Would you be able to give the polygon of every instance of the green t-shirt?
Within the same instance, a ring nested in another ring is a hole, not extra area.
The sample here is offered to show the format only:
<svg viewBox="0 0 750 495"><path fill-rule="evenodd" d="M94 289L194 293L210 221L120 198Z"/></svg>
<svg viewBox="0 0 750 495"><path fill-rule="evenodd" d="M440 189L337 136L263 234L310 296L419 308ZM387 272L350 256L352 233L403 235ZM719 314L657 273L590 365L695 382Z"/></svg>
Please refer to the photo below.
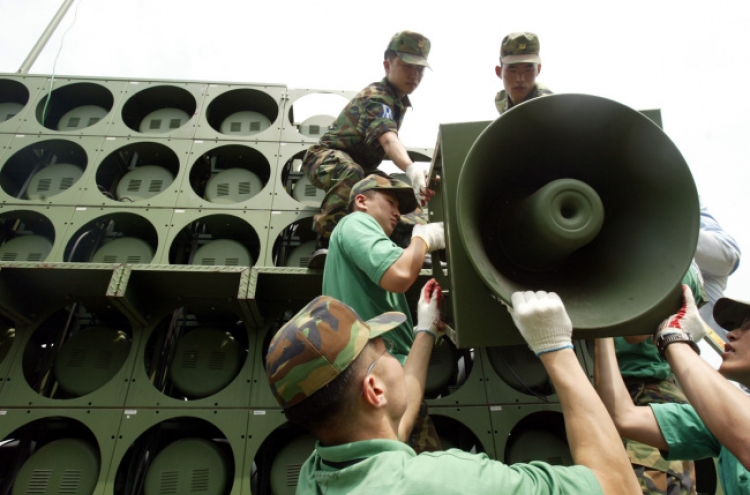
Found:
<svg viewBox="0 0 750 495"><path fill-rule="evenodd" d="M364 321L390 311L397 311L405 313L407 318L403 324L383 335L394 342L394 356L404 363L413 343L413 325L410 311L405 294L389 292L378 286L382 276L404 251L387 237L382 228L372 216L362 212L354 212L343 218L336 226L331 236L324 271L322 289L323 295L334 297L352 307Z"/></svg>
<svg viewBox="0 0 750 495"><path fill-rule="evenodd" d="M628 344L623 337L614 337L616 353L620 370L623 377L628 378L663 380L671 376L672 372L670 367L666 360L662 359L658 352L658 350L650 338L638 344Z"/></svg>
<svg viewBox="0 0 750 495"><path fill-rule="evenodd" d="M318 443L314 452L305 462L300 471L296 495L320 494L333 495L353 494L398 495L504 494L508 495L563 494L587 495L604 493L592 471L583 466L554 466L537 461L526 464L507 465L491 459L485 454L473 454L457 449L438 452L426 452L418 455L406 444L393 440L375 439L324 448Z"/></svg>
<svg viewBox="0 0 750 495"><path fill-rule="evenodd" d="M731 452L724 447L708 429L698 415L693 407L687 404L673 404L652 404L651 407L669 448L668 452L661 452L664 458L670 460L697 460L709 457L718 457L718 471L723 490L726 495L750 495L750 474Z"/></svg>

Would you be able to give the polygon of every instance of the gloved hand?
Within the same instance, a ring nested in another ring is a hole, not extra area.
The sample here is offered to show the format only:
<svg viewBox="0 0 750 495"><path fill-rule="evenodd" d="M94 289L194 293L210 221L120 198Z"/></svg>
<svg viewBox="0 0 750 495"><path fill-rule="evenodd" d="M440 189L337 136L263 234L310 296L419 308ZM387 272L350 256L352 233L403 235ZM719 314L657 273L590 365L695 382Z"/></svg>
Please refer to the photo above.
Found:
<svg viewBox="0 0 750 495"><path fill-rule="evenodd" d="M442 292L440 287L436 280L433 278L426 283L421 292L417 307L417 324L414 329L414 334L424 331L429 333L437 339L444 335L444 324L441 320L440 315L440 304L442 297Z"/></svg>
<svg viewBox="0 0 750 495"><path fill-rule="evenodd" d="M417 201L420 206L425 206L428 199L427 196L427 178L429 171L429 164L424 162L413 162L406 168L405 172L412 185Z"/></svg>
<svg viewBox="0 0 750 495"><path fill-rule="evenodd" d="M683 304L679 312L664 320L660 325L654 336L654 343L663 335L671 333L682 332L689 334L696 343L706 335L706 325L700 316L692 292L688 286L683 283Z"/></svg>
<svg viewBox="0 0 750 495"><path fill-rule="evenodd" d="M556 351L567 348L572 348L572 324L561 300L556 293L540 291L536 292L514 292L511 297L512 307L507 307L515 324L533 352L538 356L543 353Z"/></svg>
<svg viewBox="0 0 750 495"><path fill-rule="evenodd" d="M431 252L445 248L445 241L444 226L443 222L423 224L418 224L413 227L412 238L419 237L427 244L427 252Z"/></svg>

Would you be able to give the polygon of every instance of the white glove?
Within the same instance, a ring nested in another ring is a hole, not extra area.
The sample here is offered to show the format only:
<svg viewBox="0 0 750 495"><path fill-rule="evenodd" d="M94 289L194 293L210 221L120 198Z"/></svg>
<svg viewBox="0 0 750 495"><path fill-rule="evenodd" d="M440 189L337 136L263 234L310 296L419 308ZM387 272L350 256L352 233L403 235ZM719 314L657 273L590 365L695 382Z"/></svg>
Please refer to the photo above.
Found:
<svg viewBox="0 0 750 495"><path fill-rule="evenodd" d="M427 252L431 252L445 248L445 241L444 226L443 222L434 222L436 223L420 224L416 224L413 229L412 238L419 237L427 244Z"/></svg>
<svg viewBox="0 0 750 495"><path fill-rule="evenodd" d="M536 292L514 292L511 297L512 307L507 307L515 324L533 352L538 356L543 353L556 351L567 348L572 348L572 324L561 300L556 293L540 291Z"/></svg>
<svg viewBox="0 0 750 495"><path fill-rule="evenodd" d="M444 326L441 320L440 315L439 307L442 296L442 291L436 280L432 277L425 285L421 291L417 307L417 324L414 330L414 334L424 331L433 335L436 339L444 335Z"/></svg>
<svg viewBox="0 0 750 495"><path fill-rule="evenodd" d="M425 162L413 162L406 168L405 172L412 185L417 202L421 206L425 206L426 201L427 178L429 171L429 164Z"/></svg>
<svg viewBox="0 0 750 495"><path fill-rule="evenodd" d="M683 304L679 312L664 320L660 325L654 336L654 343L664 334L684 332L690 335L696 343L704 337L707 333L705 324L700 315L695 303L694 297L691 290L687 285L683 284Z"/></svg>

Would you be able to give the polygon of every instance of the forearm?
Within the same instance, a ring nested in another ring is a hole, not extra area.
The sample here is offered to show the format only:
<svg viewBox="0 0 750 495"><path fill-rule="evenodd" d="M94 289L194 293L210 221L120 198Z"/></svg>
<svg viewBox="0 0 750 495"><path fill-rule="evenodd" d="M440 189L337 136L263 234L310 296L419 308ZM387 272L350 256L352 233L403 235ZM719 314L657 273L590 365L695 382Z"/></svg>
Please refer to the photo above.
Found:
<svg viewBox="0 0 750 495"><path fill-rule="evenodd" d="M698 356L687 344L673 344L666 348L665 355L688 400L709 429L719 441L737 457L746 469L750 469L750 398L717 372L705 361Z"/></svg>
<svg viewBox="0 0 750 495"><path fill-rule="evenodd" d="M435 342L435 338L427 332L418 332L404 366L404 370L407 398L407 408L399 425L399 438L403 441L407 440L414 426L424 395L428 366Z"/></svg>
<svg viewBox="0 0 750 495"><path fill-rule="evenodd" d="M381 278L380 283L380 287L387 291L401 293L405 292L411 287L418 277L423 265L427 251L427 246L424 239L418 238L412 238L409 245L402 254L388 269Z"/></svg>
<svg viewBox="0 0 750 495"><path fill-rule="evenodd" d="M391 161L402 171L406 171L406 169L412 162L405 147L398 137L396 133L392 132L387 132L380 137L380 142L385 152Z"/></svg>
<svg viewBox="0 0 750 495"><path fill-rule="evenodd" d="M540 357L555 387L564 414L567 436L574 462L589 467L598 478L605 493L638 493L640 489L618 433L605 407L583 371L572 348L559 351L544 353Z"/></svg>
<svg viewBox="0 0 750 495"><path fill-rule="evenodd" d="M596 390L600 397L621 436L666 450L667 445L652 410L647 406L635 406L622 378L615 353L613 338L607 338L595 340L595 384Z"/></svg>

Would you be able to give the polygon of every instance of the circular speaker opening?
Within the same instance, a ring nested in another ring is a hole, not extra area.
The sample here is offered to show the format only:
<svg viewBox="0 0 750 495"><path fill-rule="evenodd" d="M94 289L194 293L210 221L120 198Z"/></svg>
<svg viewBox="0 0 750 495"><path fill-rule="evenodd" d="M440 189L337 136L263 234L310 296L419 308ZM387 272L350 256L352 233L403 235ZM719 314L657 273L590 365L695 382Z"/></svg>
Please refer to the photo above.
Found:
<svg viewBox="0 0 750 495"><path fill-rule="evenodd" d="M0 171L0 183L5 193L12 197L40 201L46 200L73 187L80 179L88 163L87 153L80 145L71 141L54 139L36 142L23 148L10 156Z"/></svg>
<svg viewBox="0 0 750 495"><path fill-rule="evenodd" d="M197 108L196 100L189 90L176 86L163 85L147 88L137 92L126 101L121 112L123 122L131 129L137 132L145 134L161 134L171 132L184 126L196 112Z"/></svg>
<svg viewBox="0 0 750 495"><path fill-rule="evenodd" d="M249 341L244 325L239 324L240 319L230 313L222 313L218 314L215 307L204 310L198 307L182 308L180 315L175 319L174 315L164 319L154 330L148 340L143 364L147 375L157 377L153 384L156 389L170 397L186 401L201 399L214 395L224 389L236 379L247 358Z"/></svg>
<svg viewBox="0 0 750 495"><path fill-rule="evenodd" d="M542 411L529 414L516 424L508 437L505 450L505 463L509 465L516 463L526 463L536 460L546 462L553 465L571 466L573 462L565 432L564 419L561 413L552 411Z"/></svg>
<svg viewBox="0 0 750 495"><path fill-rule="evenodd" d="M466 425L458 420L451 417L438 414L429 414L441 442L441 449L444 450L455 448L471 453L478 453L485 452L485 449L481 442L474 432Z"/></svg>
<svg viewBox="0 0 750 495"><path fill-rule="evenodd" d="M36 119L47 129L63 131L76 130L92 126L104 118L112 110L114 98L110 90L103 86L93 83L72 83L52 90L51 94L41 99L36 109Z"/></svg>
<svg viewBox="0 0 750 495"><path fill-rule="evenodd" d="M547 396L552 395L554 391L548 375L542 363L526 345L519 345L515 346L502 346L486 348L489 361L494 371L507 385L520 392L546 400Z"/></svg>
<svg viewBox="0 0 750 495"><path fill-rule="evenodd" d="M302 151L297 153L285 163L281 177L282 183L287 193L297 201L308 206L319 208L325 195L325 191L312 184L305 173L301 170L303 159L306 151Z"/></svg>
<svg viewBox="0 0 750 495"><path fill-rule="evenodd" d="M424 395L426 399L436 399L446 397L460 389L471 374L473 367L474 351L469 349L457 349L449 339L445 338L434 348L430 358Z"/></svg>
<svg viewBox="0 0 750 495"><path fill-rule="evenodd" d="M305 136L317 140L328 131L328 127L334 123L336 119L349 100L348 98L340 94L326 93L311 93L301 97L296 100L289 106L288 115L289 120L298 131Z"/></svg>
<svg viewBox="0 0 750 495"><path fill-rule="evenodd" d="M275 266L283 266L307 268L307 263L312 253L311 246L314 250L316 238L316 234L312 229L312 217L307 217L290 224L282 230L275 240L273 248L273 260Z"/></svg>
<svg viewBox="0 0 750 495"><path fill-rule="evenodd" d="M180 167L179 159L175 151L163 144L150 142L140 142L131 144L120 148L107 155L97 168L96 175L96 182L98 190L109 199L125 202L136 202L149 199L168 189L172 185Z"/></svg>
<svg viewBox="0 0 750 495"><path fill-rule="evenodd" d="M17 261L45 261L52 249L55 237L55 229L51 220L42 214L33 211L19 210L0 214L0 227L5 235L0 240L0 261L12 262Z"/></svg>
<svg viewBox="0 0 750 495"><path fill-rule="evenodd" d="M222 133L226 130L231 134L254 134L261 131L260 127L267 121L271 124L275 122L278 116L279 110L278 103L267 93L256 89L242 88L227 91L213 99L209 104L206 111L206 117L210 126L217 132ZM255 131L248 127L246 132L243 128L242 123L249 125L254 125L259 129Z"/></svg>
<svg viewBox="0 0 750 495"><path fill-rule="evenodd" d="M99 444L89 428L72 418L54 416L33 421L18 428L0 441L0 479L4 480L4 487L13 489L7 493L17 494L40 493L64 493L89 495L93 493L99 479L101 459Z"/></svg>
<svg viewBox="0 0 750 495"><path fill-rule="evenodd" d="M194 162L189 175L190 184L195 194L213 203L220 204L234 204L246 201L257 195L269 181L271 172L271 166L265 155L257 149L242 145L227 145L215 148L203 154Z"/></svg>
<svg viewBox="0 0 750 495"><path fill-rule="evenodd" d="M23 350L23 373L29 387L43 397L67 400L87 395L103 387L120 372L130 352L132 337L129 323L123 315L108 309L103 310L109 312L93 313L81 304L75 304L54 313L35 329Z"/></svg>
<svg viewBox="0 0 750 495"><path fill-rule="evenodd" d="M176 494L203 493L217 495L227 495L232 491L235 474L235 455L228 439L216 425L199 418L183 416L161 422L151 427L138 436L121 459L115 475L113 493L117 495L128 495L133 493L158 494L172 493Z"/></svg>
<svg viewBox="0 0 750 495"><path fill-rule="evenodd" d="M255 455L254 462L255 473L251 481L251 493L271 493L275 495L294 494L299 476L301 466L314 450L315 440L310 434L289 423L268 431L255 430L251 432L252 436L265 438Z"/></svg>
<svg viewBox="0 0 750 495"><path fill-rule="evenodd" d="M121 212L101 216L88 222L76 231L67 243L64 253L64 261L71 262L137 263L150 263L158 246L158 233L151 222L137 214ZM111 247L106 245L115 242Z"/></svg>
<svg viewBox="0 0 750 495"><path fill-rule="evenodd" d="M177 235L171 245L169 257L171 264L211 264L207 261L200 263L196 256L203 247L217 240L234 241L229 243L225 242L214 245L209 249L217 248L214 256L224 253L223 257L214 258L214 263L226 266L251 266L239 264L243 258L252 261L257 260L260 253L260 239L252 226L241 218L229 215L217 214L219 215L208 215L192 222L182 229ZM210 254L210 251L201 251L200 255Z"/></svg>
<svg viewBox="0 0 750 495"><path fill-rule="evenodd" d="M8 121L18 115L29 101L29 92L25 85L15 80L4 79L0 79L0 123Z"/></svg>

